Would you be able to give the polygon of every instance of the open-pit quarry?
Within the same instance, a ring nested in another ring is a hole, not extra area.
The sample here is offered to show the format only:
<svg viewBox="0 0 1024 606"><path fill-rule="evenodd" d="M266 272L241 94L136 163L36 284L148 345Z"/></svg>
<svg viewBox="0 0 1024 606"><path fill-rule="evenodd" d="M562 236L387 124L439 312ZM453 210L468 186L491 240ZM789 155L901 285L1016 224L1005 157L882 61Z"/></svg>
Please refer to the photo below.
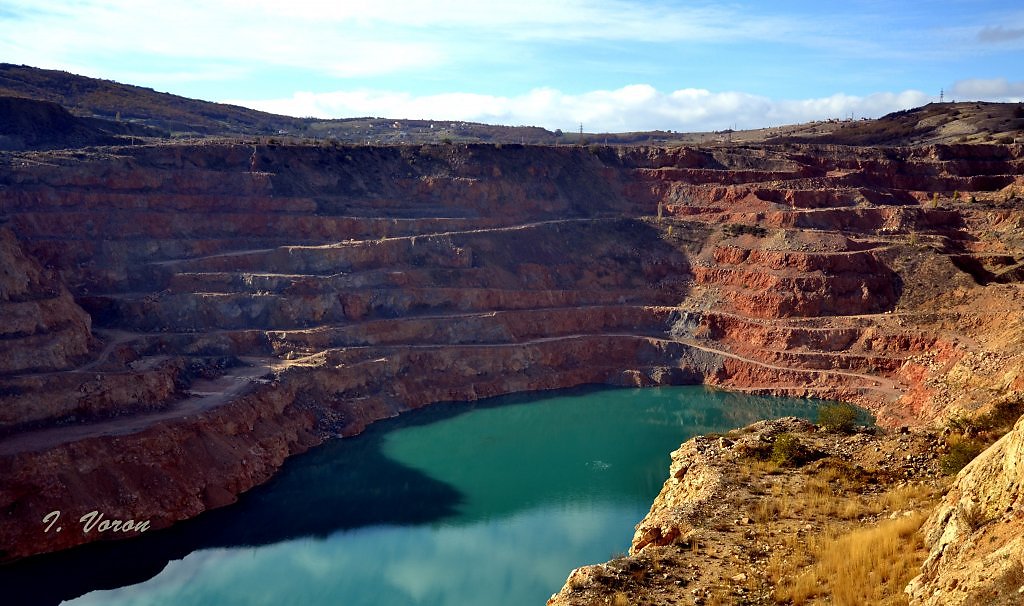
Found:
<svg viewBox="0 0 1024 606"><path fill-rule="evenodd" d="M62 550L112 533L42 533L44 516L79 505L164 527L233 502L239 494L269 479L287 458L332 438L357 434L371 422L431 404L598 383L637 386L700 383L755 393L841 400L869 409L882 427L930 427L955 414L966 415L1024 391L1021 354L1024 334L1024 150L1020 145L944 145L880 148L791 144L668 149L590 146L448 145L401 146L275 145L265 141L125 146L3 154L0 180L0 560Z"/></svg>

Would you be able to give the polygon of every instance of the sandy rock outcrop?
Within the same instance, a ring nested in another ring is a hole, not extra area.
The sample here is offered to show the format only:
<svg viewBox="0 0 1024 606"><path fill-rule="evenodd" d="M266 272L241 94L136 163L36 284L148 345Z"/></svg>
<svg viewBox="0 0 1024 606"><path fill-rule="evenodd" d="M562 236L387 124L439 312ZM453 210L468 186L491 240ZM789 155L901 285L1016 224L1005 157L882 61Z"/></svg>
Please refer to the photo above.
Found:
<svg viewBox="0 0 1024 606"><path fill-rule="evenodd" d="M980 604L1001 605L1020 604L1024 599L1024 416L1011 431L977 457L959 473L951 489L923 527L930 552L920 574L906 589L912 605L953 606Z"/></svg>
<svg viewBox="0 0 1024 606"><path fill-rule="evenodd" d="M671 456L669 475L647 514L637 525L627 555L603 563L580 567L569 574L563 588L548 600L549 606L577 606L618 603L679 604L741 604L786 603L795 578L811 570L808 544L901 519L911 519L919 524L924 515L919 508L933 505L942 484L934 451L935 435L863 430L848 434L835 433L797 418L762 421L717 437L699 436L683 443ZM775 468L764 460L781 439L791 445L795 463ZM825 596L824 579L814 585ZM901 584L913 575L903 570ZM898 583L889 590L899 592L904 587ZM899 499L888 498L891 493L902 495ZM862 599L846 603L873 603ZM913 552L912 545L900 548ZM899 503L897 510L888 503Z"/></svg>

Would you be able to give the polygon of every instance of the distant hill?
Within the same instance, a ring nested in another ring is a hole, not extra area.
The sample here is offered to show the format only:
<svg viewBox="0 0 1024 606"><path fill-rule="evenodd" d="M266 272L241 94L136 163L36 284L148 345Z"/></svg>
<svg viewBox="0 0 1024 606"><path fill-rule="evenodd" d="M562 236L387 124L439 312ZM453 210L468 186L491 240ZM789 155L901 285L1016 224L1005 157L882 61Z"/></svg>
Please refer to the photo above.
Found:
<svg viewBox="0 0 1024 606"><path fill-rule="evenodd" d="M850 121L832 120L754 130L689 133L666 131L619 133L564 133L531 126L502 126L450 120L417 120L365 117L328 120L282 116L238 106L191 99L146 88L57 71L0 63L0 96L19 97L58 104L82 122L72 130L65 116L26 107L20 128L33 137L25 120L55 121L51 127L41 126L37 129L51 134L26 147L71 144L80 141L101 141L96 136L189 137L199 136L328 139L346 143L367 143L378 144L462 142L545 144L669 145L697 144L816 143L851 145L915 145L935 143L1012 143L1024 139L1024 104L972 102L932 104L870 120ZM98 131L88 137L81 128Z"/></svg>
<svg viewBox="0 0 1024 606"><path fill-rule="evenodd" d="M795 127L800 129L792 133L765 139L774 142L808 142L850 145L923 145L937 143L1007 143L1024 142L1024 103L961 102L957 103L933 103L917 108L895 112L873 120L849 121L835 121Z"/></svg>
<svg viewBox="0 0 1024 606"><path fill-rule="evenodd" d="M305 119L278 115L238 106L191 99L147 88L77 75L66 72L0 63L0 95L48 101L62 105L75 115L151 126L175 135L226 136L288 136L304 138L329 138L352 143L379 143L465 141L480 142L555 143L561 134L537 127L509 127L448 120L409 120L389 118L356 118L331 120Z"/></svg>
<svg viewBox="0 0 1024 606"><path fill-rule="evenodd" d="M170 136L165 132L141 125L74 116L58 103L18 97L0 97L0 150L32 150L80 147L94 145L111 145L128 143L131 137L165 137Z"/></svg>
<svg viewBox="0 0 1024 606"><path fill-rule="evenodd" d="M296 129L303 121L298 119L261 112L241 107L196 100L160 92L147 88L76 75L66 72L0 63L0 95L25 97L59 103L75 115L142 123L175 133L220 134L271 134L283 129Z"/></svg>

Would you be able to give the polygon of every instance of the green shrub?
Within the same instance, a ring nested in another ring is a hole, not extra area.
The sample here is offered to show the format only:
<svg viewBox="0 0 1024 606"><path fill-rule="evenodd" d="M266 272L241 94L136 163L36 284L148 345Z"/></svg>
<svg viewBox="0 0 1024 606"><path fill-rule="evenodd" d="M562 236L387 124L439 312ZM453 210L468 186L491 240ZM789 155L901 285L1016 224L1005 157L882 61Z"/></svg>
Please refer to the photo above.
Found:
<svg viewBox="0 0 1024 606"><path fill-rule="evenodd" d="M949 417L946 421L946 426L953 433L961 435L969 435L976 434L980 429L980 425L973 419L966 416L956 415Z"/></svg>
<svg viewBox="0 0 1024 606"><path fill-rule="evenodd" d="M818 411L818 424L824 429L829 431L846 432L852 431L857 421L858 415L858 411L854 406L843 403L838 403L834 404L827 404L820 407Z"/></svg>
<svg viewBox="0 0 1024 606"><path fill-rule="evenodd" d="M734 237L744 234L749 234L758 237L763 237L767 235L768 231L766 228L755 225L749 225L733 223L728 223L723 226L723 231L726 235Z"/></svg>
<svg viewBox="0 0 1024 606"><path fill-rule="evenodd" d="M950 446L950 451L940 457L939 462L940 469L944 474L953 475L957 473L962 469L984 450L984 446L977 442L970 440L963 440L955 443Z"/></svg>
<svg viewBox="0 0 1024 606"><path fill-rule="evenodd" d="M796 436L788 433L783 433L776 436L771 452L770 461L780 466L790 466L800 464L804 457L804 450L800 442Z"/></svg>

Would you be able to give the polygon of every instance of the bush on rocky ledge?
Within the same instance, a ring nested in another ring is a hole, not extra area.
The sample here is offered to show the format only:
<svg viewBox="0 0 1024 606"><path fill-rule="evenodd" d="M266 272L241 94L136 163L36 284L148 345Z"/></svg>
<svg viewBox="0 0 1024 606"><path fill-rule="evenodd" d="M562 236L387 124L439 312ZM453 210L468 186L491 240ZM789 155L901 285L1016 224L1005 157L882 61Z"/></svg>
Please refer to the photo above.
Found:
<svg viewBox="0 0 1024 606"><path fill-rule="evenodd" d="M858 416L858 411L854 406L843 403L823 405L818 411L818 423L824 430L845 433L851 432L856 424Z"/></svg>

